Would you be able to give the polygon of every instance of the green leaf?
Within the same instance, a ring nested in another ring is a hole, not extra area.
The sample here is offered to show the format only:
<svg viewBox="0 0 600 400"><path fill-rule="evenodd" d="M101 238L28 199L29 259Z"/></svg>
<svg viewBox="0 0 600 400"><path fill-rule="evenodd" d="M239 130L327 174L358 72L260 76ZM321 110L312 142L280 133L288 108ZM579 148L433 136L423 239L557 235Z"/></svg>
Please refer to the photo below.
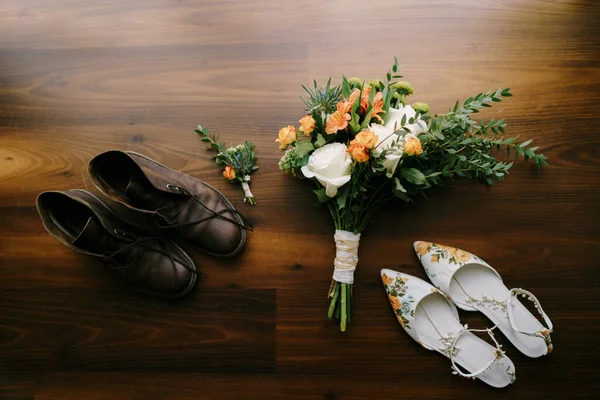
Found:
<svg viewBox="0 0 600 400"><path fill-rule="evenodd" d="M316 141L314 143L314 147L317 148L321 147L326 144L326 141L322 134L318 134L317 137Z"/></svg>
<svg viewBox="0 0 600 400"><path fill-rule="evenodd" d="M301 158L312 151L314 148L313 144L308 140L305 140L301 141L297 141L295 145L295 151L298 157Z"/></svg>
<svg viewBox="0 0 600 400"><path fill-rule="evenodd" d="M425 183L426 182L426 178L424 174L419 170L414 168L404 168L406 169L401 169L401 174L410 182L416 185L421 185Z"/></svg>
<svg viewBox="0 0 600 400"><path fill-rule="evenodd" d="M335 196L338 207L338 211L344 208L346 203L346 200L349 192L349 188L347 185L346 187L339 191L336 197Z"/></svg>
<svg viewBox="0 0 600 400"><path fill-rule="evenodd" d="M394 179L395 185L395 189L403 193L406 193L406 189L403 186L400 181L396 176Z"/></svg>
<svg viewBox="0 0 600 400"><path fill-rule="evenodd" d="M332 199L326 195L326 189L324 188L320 188L322 189L313 190L313 191L317 196L318 200L320 203L324 203Z"/></svg>
<svg viewBox="0 0 600 400"><path fill-rule="evenodd" d="M529 145L532 141L531 139L529 140L528 140L524 142L520 143L521 148L522 147L525 147Z"/></svg>

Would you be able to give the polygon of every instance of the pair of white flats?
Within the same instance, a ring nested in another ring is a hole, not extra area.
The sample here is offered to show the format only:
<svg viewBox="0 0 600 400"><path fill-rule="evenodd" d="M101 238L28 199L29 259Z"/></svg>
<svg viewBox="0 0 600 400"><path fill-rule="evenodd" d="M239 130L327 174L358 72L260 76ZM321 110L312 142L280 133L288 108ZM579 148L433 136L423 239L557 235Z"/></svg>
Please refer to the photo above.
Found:
<svg viewBox="0 0 600 400"><path fill-rule="evenodd" d="M399 323L412 338L427 349L439 352L450 359L453 373L467 378L479 379L491 386L501 388L513 383L515 379L515 367L496 340L493 331L497 328L509 339L516 348L529 357L540 357L551 352L553 347L550 336L553 330L552 323L533 294L520 288L509 289L504 285L500 276L493 268L480 258L468 252L450 247L419 241L414 243L414 248L429 278L435 287L417 277L387 269L381 271L382 280L390 302ZM493 327L481 330L471 329L460 323L456 307L469 311L480 311L492 321ZM533 302L546 327L516 298L519 294ZM476 336L471 332L487 332L493 342L494 347Z"/></svg>

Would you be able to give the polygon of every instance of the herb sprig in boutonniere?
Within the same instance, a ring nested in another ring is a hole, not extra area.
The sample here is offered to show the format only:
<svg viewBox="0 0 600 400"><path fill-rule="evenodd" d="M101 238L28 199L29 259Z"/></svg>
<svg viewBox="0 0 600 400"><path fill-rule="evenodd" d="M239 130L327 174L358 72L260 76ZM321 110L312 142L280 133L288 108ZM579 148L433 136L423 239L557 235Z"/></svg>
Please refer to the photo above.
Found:
<svg viewBox="0 0 600 400"><path fill-rule="evenodd" d="M217 152L215 159L217 165L224 166L223 177L231 182L238 182L241 184L245 197L244 201L256 206L256 202L249 186L250 178L250 174L260 168L256 164L257 160L255 153L255 147L249 140L243 143L233 147L227 147L225 142L219 141L219 136L209 134L208 130L200 125L198 125L198 129L194 131L202 137L203 142L209 143L211 149Z"/></svg>

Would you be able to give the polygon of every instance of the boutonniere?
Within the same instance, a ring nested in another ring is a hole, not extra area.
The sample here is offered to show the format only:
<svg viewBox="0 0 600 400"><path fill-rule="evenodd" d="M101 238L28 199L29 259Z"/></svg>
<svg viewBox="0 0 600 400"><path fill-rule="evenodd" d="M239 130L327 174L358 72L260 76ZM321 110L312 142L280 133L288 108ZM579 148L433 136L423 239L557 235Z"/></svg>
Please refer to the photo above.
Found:
<svg viewBox="0 0 600 400"><path fill-rule="evenodd" d="M243 143L232 147L227 147L226 143L219 141L219 136L210 134L206 128L198 124L198 129L194 131L202 137L202 141L208 143L211 149L217 153L215 157L216 164L224 168L223 173L224 178L233 183L240 183L244 192L244 201L256 206L256 202L249 186L250 179L250 174L260 168L256 164L257 160L255 153L255 147L249 140Z"/></svg>

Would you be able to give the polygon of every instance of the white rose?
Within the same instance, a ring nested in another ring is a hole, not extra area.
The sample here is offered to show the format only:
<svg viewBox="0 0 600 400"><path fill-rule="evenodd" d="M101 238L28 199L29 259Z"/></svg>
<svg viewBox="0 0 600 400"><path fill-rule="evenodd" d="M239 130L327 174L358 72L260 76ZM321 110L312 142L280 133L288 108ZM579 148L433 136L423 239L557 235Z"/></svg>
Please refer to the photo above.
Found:
<svg viewBox="0 0 600 400"><path fill-rule="evenodd" d="M416 111L409 105L398 109L390 108L388 111L390 117L385 125L375 124L371 124L370 129L378 136L378 140L373 150L373 155L378 158L384 150L388 150L382 163L386 170L386 174L389 178L394 174L404 151L404 142L409 137L416 137L416 135L423 133L427 131L427 126L424 121L419 119L408 125L408 121L416 116ZM406 135L402 138L393 132L401 127L401 121L404 115L406 115L406 122L405 126L411 133Z"/></svg>
<svg viewBox="0 0 600 400"><path fill-rule="evenodd" d="M404 151L403 141L389 149L382 163L381 162L382 166L386 168L386 176L392 177L398 165Z"/></svg>
<svg viewBox="0 0 600 400"><path fill-rule="evenodd" d="M347 151L347 147L341 143L332 143L323 146L313 152L310 156L307 165L303 166L301 170L304 176L308 178L316 178L326 189L326 196L333 197L337 194L338 188L350 181L351 177L351 168L352 160Z"/></svg>
<svg viewBox="0 0 600 400"><path fill-rule="evenodd" d="M389 119L385 125L375 124L371 124L370 129L378 135L378 141L372 153L377 157L386 149L396 142L399 137L395 132L394 128L399 129L401 126L401 121L404 115L406 115L406 123L405 127L414 135L418 135L427 131L427 126L425 122L419 119L412 124L408 124L408 121L416 116L416 111L409 105L398 109L390 108L388 111Z"/></svg>

